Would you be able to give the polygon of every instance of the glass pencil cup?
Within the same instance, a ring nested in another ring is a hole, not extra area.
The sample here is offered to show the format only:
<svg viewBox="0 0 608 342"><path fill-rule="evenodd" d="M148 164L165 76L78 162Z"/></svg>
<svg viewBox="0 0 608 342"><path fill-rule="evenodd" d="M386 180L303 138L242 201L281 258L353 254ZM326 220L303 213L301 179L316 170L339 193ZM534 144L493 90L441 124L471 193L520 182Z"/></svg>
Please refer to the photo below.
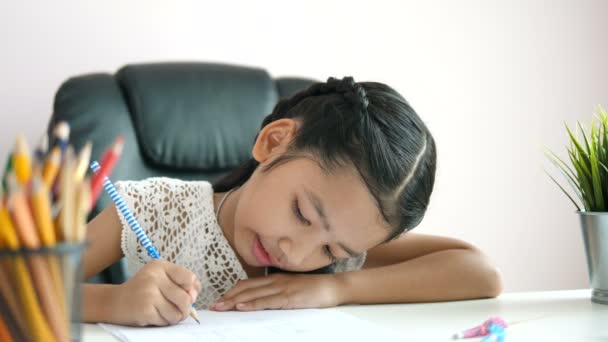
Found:
<svg viewBox="0 0 608 342"><path fill-rule="evenodd" d="M81 290L82 274L81 255L86 243L59 243L51 247L45 247L37 249L0 250L0 318L14 341L81 341Z"/></svg>

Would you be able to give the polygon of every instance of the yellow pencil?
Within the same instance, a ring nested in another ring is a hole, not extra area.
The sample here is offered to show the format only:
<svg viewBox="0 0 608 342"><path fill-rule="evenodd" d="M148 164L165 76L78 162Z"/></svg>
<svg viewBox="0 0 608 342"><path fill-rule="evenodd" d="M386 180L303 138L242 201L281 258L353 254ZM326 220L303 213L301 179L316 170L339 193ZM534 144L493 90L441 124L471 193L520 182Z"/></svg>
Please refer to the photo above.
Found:
<svg viewBox="0 0 608 342"><path fill-rule="evenodd" d="M75 242L75 233L73 223L75 211L74 173L74 152L72 147L70 144L66 149L66 151L61 169L60 180L60 195L61 209L60 216L61 228L65 241L70 242Z"/></svg>
<svg viewBox="0 0 608 342"><path fill-rule="evenodd" d="M24 136L21 134L18 135L13 156L13 167L17 177L18 182L23 185L27 184L30 179L31 175L31 161L30 152L26 141Z"/></svg>
<svg viewBox="0 0 608 342"><path fill-rule="evenodd" d="M74 174L75 180L74 178L75 183L79 183L85 178L86 172L88 168L91 155L92 147L92 142L87 142L81 150L78 157L77 164L75 167Z"/></svg>
<svg viewBox="0 0 608 342"><path fill-rule="evenodd" d="M61 152L60 148L56 146L52 148L48 156L45 161L43 168L43 180L45 184L50 190L54 183L59 170L61 162Z"/></svg>
<svg viewBox="0 0 608 342"><path fill-rule="evenodd" d="M18 288L14 288L14 281L0 281L0 293L5 300L21 334L24 334L28 331L27 324L23 315L23 311L17 299ZM10 221L10 217L8 211L2 202L2 194L0 194L0 249L5 249L15 250L19 247L18 239ZM0 265L0 279L15 279L7 272L11 267L5 264L12 262L9 260L7 261L3 261Z"/></svg>
<svg viewBox="0 0 608 342"><path fill-rule="evenodd" d="M86 178L79 184L77 194L77 200L76 205L77 207L74 224L76 232L75 237L76 241L80 242L84 240L86 233L86 224L87 216L90 206L91 196L90 179Z"/></svg>
<svg viewBox="0 0 608 342"><path fill-rule="evenodd" d="M43 245L47 247L53 247L56 243L55 231L53 225L49 200L49 191L43 183L40 175L35 172L32 178L32 207L39 234ZM67 324L67 314L64 287L60 267L56 256L52 254L46 255L50 273L63 317ZM66 330L70 328L66 326Z"/></svg>
<svg viewBox="0 0 608 342"><path fill-rule="evenodd" d="M39 305L33 285L25 263L22 257L15 257L12 262L4 263L3 267L8 267L12 276L8 279L15 279L15 288L18 290L21 303L24 307L24 313L29 329L27 330L35 341L51 341L54 337ZM12 249L17 249L19 246L17 235L13 225L7 208L3 206L0 211L0 220L4 238L4 242Z"/></svg>
<svg viewBox="0 0 608 342"><path fill-rule="evenodd" d="M32 179L32 207L37 228L38 228L38 232L44 246L53 246L56 242L55 231L54 231L51 213L50 200L49 191L43 183L40 175L35 173Z"/></svg>

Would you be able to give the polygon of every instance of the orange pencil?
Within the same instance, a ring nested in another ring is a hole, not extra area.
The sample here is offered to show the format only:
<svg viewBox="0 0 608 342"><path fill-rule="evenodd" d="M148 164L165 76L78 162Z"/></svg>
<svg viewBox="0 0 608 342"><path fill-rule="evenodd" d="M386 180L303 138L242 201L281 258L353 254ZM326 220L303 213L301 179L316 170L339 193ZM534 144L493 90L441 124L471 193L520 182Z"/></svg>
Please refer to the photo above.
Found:
<svg viewBox="0 0 608 342"><path fill-rule="evenodd" d="M35 229L33 218L29 212L27 199L25 194L16 179L15 174L10 172L7 179L10 193L8 197L9 208L12 215L12 217L21 245L25 247L34 249L40 247L40 239Z"/></svg>
<svg viewBox="0 0 608 342"><path fill-rule="evenodd" d="M9 332L8 327L7 327L2 319L2 317L0 317L0 341L12 342L14 341Z"/></svg>
<svg viewBox="0 0 608 342"><path fill-rule="evenodd" d="M29 182L31 175L31 163L30 152L26 141L24 135L18 135L13 156L13 167L16 174L18 180L20 184L25 185Z"/></svg>
<svg viewBox="0 0 608 342"><path fill-rule="evenodd" d="M64 325L65 317L55 295L54 287L47 263L41 255L32 254L27 260L39 299L47 320L55 338L59 341L69 341L69 333ZM14 179L14 175L9 175L9 210L12 214L15 226L23 246L34 249L40 248L41 244L35 228L33 219L29 210L25 196L19 185Z"/></svg>
<svg viewBox="0 0 608 342"><path fill-rule="evenodd" d="M51 189L55 181L55 179L59 171L60 166L61 162L61 152L60 148L56 146L57 147L53 147L45 161L43 168L43 180L46 186Z"/></svg>

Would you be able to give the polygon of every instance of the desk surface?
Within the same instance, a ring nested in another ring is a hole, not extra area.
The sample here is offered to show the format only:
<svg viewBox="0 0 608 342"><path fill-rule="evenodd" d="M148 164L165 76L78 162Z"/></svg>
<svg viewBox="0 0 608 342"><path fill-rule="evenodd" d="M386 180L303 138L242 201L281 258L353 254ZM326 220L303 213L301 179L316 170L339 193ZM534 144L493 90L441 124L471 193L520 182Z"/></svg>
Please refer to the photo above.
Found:
<svg viewBox="0 0 608 342"><path fill-rule="evenodd" d="M500 316L508 322L523 321L510 326L507 330L506 341L608 341L608 306L590 302L591 290L571 290L564 291L513 293L504 294L494 299L421 304L354 305L342 306L327 310L337 310L349 313L372 322L402 331L413 341L449 341L454 333L476 325L493 316ZM93 324L84 324L83 335L85 342L115 341L115 339L100 327ZM480 339L473 339L468 341L477 341Z"/></svg>

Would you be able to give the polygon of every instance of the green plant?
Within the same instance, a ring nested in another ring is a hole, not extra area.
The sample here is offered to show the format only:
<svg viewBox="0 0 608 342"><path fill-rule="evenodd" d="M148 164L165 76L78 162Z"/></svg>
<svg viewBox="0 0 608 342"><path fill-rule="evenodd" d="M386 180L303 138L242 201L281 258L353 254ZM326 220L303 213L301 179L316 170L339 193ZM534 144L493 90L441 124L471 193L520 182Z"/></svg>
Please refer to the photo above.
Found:
<svg viewBox="0 0 608 342"><path fill-rule="evenodd" d="M587 212L608 212L608 113L602 107L598 107L597 112L591 120L590 129L587 136L582 125L577 121L578 126L583 139L579 140L564 122L570 140L570 147L567 152L572 166L567 164L554 153L547 148L545 154L548 158L561 172L570 185L577 198ZM555 178L545 171L548 175L568 197L580 212L580 207L575 200Z"/></svg>

